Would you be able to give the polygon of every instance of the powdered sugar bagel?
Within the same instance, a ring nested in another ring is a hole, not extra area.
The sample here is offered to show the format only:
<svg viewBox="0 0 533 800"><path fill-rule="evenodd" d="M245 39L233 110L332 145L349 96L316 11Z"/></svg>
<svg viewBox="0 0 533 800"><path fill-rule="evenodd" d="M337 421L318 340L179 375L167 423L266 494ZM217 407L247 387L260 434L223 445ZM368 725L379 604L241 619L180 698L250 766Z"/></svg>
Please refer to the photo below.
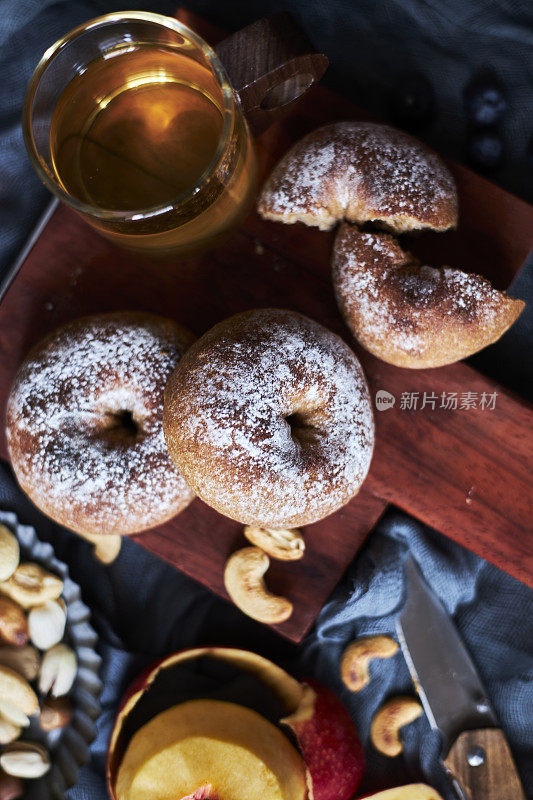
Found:
<svg viewBox="0 0 533 800"><path fill-rule="evenodd" d="M258 204L258 211L264 218L285 223L299 222L328 231L341 219L356 223L377 222L396 232L427 228L441 231L456 226L458 211L457 194L453 177L437 154L411 136L388 126L366 122L345 121L327 125L311 132L292 147L275 167L263 188Z"/></svg>
<svg viewBox="0 0 533 800"><path fill-rule="evenodd" d="M293 527L313 523L341 507L357 493L368 471L374 444L374 426L367 385L361 366L351 349L336 335L310 319L288 310L262 309L239 314L221 322L199 339L187 352L170 379L165 392L164 429L169 452L190 486L207 504L239 522L273 528Z"/></svg>
<svg viewBox="0 0 533 800"><path fill-rule="evenodd" d="M7 436L11 460L20 485L40 509L59 523L81 534L131 534L161 523L178 513L194 498L167 452L162 429L163 393L167 379L195 337L172 321L147 313L125 312L91 316L73 321L53 332L32 350L18 372L8 401Z"/></svg>
<svg viewBox="0 0 533 800"><path fill-rule="evenodd" d="M338 304L345 321L361 344L379 358L400 367L415 368L437 367L452 363L472 354L495 341L512 325L524 308L523 302L493 288L486 278L448 267L436 268L420 264L389 235L360 231L354 226L342 224L335 240L332 264L333 281Z"/></svg>

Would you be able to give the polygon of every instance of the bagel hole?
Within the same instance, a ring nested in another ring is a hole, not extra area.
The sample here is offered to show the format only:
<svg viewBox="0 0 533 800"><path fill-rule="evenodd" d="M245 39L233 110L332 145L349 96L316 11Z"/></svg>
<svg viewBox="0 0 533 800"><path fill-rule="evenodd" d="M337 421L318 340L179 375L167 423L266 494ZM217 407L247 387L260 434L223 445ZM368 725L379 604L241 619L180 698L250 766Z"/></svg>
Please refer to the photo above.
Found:
<svg viewBox="0 0 533 800"><path fill-rule="evenodd" d="M285 416L285 422L289 425L292 439L301 445L305 445L317 441L318 433L316 427L311 423L308 416L296 411L295 413Z"/></svg>
<svg viewBox="0 0 533 800"><path fill-rule="evenodd" d="M127 409L122 409L109 413L109 424L107 428L107 433L110 434L120 435L121 437L134 439L138 438L141 432L140 427L136 421L133 412Z"/></svg>
<svg viewBox="0 0 533 800"><path fill-rule="evenodd" d="M124 430L132 435L137 435L139 431L138 425L136 423L132 412L128 410L121 410L117 415L120 427Z"/></svg>

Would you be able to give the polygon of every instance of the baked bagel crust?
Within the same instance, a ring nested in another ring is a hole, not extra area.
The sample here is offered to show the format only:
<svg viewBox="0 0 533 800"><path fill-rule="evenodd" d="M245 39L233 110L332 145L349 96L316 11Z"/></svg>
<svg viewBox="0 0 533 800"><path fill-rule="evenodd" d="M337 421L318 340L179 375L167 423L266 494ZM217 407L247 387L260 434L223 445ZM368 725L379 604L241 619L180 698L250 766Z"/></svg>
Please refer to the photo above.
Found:
<svg viewBox="0 0 533 800"><path fill-rule="evenodd" d="M76 320L53 332L32 350L18 372L8 401L7 418L7 438L12 464L21 487L41 510L57 522L81 534L131 534L159 524L174 516L192 500L193 496L167 452L162 429L163 396L165 383L194 337L174 322L151 314L125 312L90 316Z"/></svg>
<svg viewBox="0 0 533 800"><path fill-rule="evenodd" d="M456 226L458 211L457 193L453 177L437 154L413 137L388 126L366 122L347 121L334 123L313 131L292 147L276 166L265 184L258 203L258 211L263 218L286 223L299 222L328 231L341 219L356 223L377 222L396 232L427 228L442 231Z"/></svg>
<svg viewBox="0 0 533 800"><path fill-rule="evenodd" d="M164 428L169 451L191 488L209 505L238 522L274 528L301 526L317 521L341 507L356 494L368 471L374 445L374 426L368 390L363 371L353 352L339 337L312 320L291 311L264 308L240 314L221 322L199 339L186 354L171 377L165 391Z"/></svg>
<svg viewBox="0 0 533 800"><path fill-rule="evenodd" d="M484 277L448 267L437 268L421 265L389 235L361 232L356 228L344 223L340 228L335 241L332 264L334 287L339 307L349 328L360 343L378 358L400 367L419 368L437 367L455 362L476 352L497 340L514 322L525 307L523 301L510 298L505 292L496 291Z"/></svg>

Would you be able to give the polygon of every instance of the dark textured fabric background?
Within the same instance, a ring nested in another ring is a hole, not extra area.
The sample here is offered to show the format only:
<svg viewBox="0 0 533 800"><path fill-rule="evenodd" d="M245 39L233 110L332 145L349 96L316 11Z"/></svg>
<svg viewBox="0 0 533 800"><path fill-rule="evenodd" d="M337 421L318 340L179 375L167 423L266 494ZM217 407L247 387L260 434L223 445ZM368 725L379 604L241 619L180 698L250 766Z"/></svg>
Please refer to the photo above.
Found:
<svg viewBox="0 0 533 800"><path fill-rule="evenodd" d="M462 93L473 78L489 69L501 83L508 104L501 131L506 153L501 168L490 172L495 181L533 201L533 154L527 155L533 132L533 3L528 0L327 0L263 0L228 2L195 0L191 7L225 27L235 29L264 14L287 9L296 14L312 41L331 58L325 81L383 120L390 119L392 105L409 75L423 76L432 86L435 99L435 113L430 121L419 130L419 135L446 155L465 162L468 128Z"/></svg>
<svg viewBox="0 0 533 800"><path fill-rule="evenodd" d="M294 648L128 540L114 565L105 568L93 559L89 545L44 519L18 491L9 470L0 464L0 507L15 511L23 523L34 524L40 536L53 542L59 557L67 562L93 612L104 662L103 712L90 764L83 768L78 785L68 793L69 800L106 800L103 770L107 740L118 701L131 678L156 657L189 645L217 643L248 647L279 661L297 674L314 674L339 692L348 705L368 746L369 719L386 696L413 691L402 656L375 666L372 687L355 697L344 691L338 676L338 658L344 646L356 635L394 631L394 619L403 601L402 557L408 547L437 593L441 596L472 653L515 753L528 796L533 798L533 594L522 585L456 545L398 515L389 515L372 535L302 648ZM424 78L432 86L434 113L415 132L443 152L465 162L468 137L473 133L465 115L463 89L480 72L489 68L501 83L507 106L497 133L505 144L502 164L488 176L524 197L533 199L533 159L527 148L533 133L533 3L529 0L351 0L277 2L196 0L188 5L226 29L235 29L266 13L288 8L298 15L313 42L331 58L326 81L386 121L408 77ZM91 0L0 0L0 270L11 262L48 199L25 158L20 128L21 99L30 74L44 49L81 21L124 6L170 12L174 4ZM451 797L437 760L437 744L423 717L406 730L406 756L389 762L367 747L369 768L365 791L423 778ZM500 343L479 356L477 363L506 384L530 397L533 384L530 351L532 324L529 312ZM514 280L513 293L533 303L531 264Z"/></svg>

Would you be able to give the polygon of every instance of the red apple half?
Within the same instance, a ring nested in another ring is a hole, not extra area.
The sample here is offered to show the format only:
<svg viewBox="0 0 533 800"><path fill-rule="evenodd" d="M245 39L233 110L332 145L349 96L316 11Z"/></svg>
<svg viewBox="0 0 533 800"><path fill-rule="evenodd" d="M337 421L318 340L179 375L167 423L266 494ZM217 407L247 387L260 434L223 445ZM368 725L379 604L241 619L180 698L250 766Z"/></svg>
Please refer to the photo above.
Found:
<svg viewBox="0 0 533 800"><path fill-rule="evenodd" d="M309 800L351 800L362 778L364 769L364 754L354 725L344 705L329 689L312 680L302 684L269 660L249 651L219 647L185 650L165 658L146 671L132 684L120 708L111 736L108 754L107 769L108 785L111 797L116 800L115 788L118 770L127 745L125 731L127 719L145 692L149 690L160 672L181 662L206 657L224 660L236 667L253 674L278 695L287 713L283 722L291 728L296 738L306 766ZM192 795L193 800L212 797L205 791L213 791L206 785Z"/></svg>
<svg viewBox="0 0 533 800"><path fill-rule="evenodd" d="M352 720L346 708L331 690L314 681L308 681L303 687L303 695L301 703L295 713L284 719L282 723L288 725L295 734L308 771L308 788L310 800L348 800L353 797L362 779L364 771L364 752Z"/></svg>

